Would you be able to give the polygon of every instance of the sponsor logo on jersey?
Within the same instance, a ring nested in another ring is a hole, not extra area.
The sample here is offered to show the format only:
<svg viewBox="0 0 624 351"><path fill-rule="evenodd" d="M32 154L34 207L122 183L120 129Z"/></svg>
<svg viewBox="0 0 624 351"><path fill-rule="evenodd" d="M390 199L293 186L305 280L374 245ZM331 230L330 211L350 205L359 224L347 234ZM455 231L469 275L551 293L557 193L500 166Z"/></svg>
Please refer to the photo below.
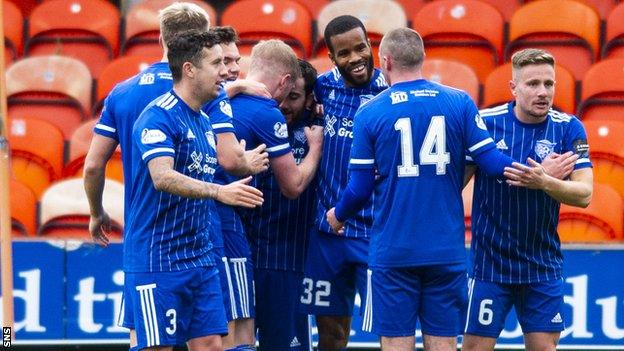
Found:
<svg viewBox="0 0 624 351"><path fill-rule="evenodd" d="M213 131L208 131L204 133L206 134L205 135L209 144L211 148L216 150L216 146L215 137Z"/></svg>
<svg viewBox="0 0 624 351"><path fill-rule="evenodd" d="M301 343L299 342L297 337L295 336L290 343L290 347L292 348L301 346Z"/></svg>
<svg viewBox="0 0 624 351"><path fill-rule="evenodd" d="M402 103L408 101L408 95L406 92L402 91L391 92L390 96L393 105L395 104Z"/></svg>
<svg viewBox="0 0 624 351"><path fill-rule="evenodd" d="M362 94L364 95L360 95L360 106L361 106L365 104L369 101L374 98L374 95L370 94Z"/></svg>
<svg viewBox="0 0 624 351"><path fill-rule="evenodd" d="M336 133L334 126L338 119L334 116L326 116L325 119L325 123L324 134L326 135L328 134L333 137Z"/></svg>
<svg viewBox="0 0 624 351"><path fill-rule="evenodd" d="M149 85L154 84L155 79L155 75L152 73L143 73L140 78L139 85Z"/></svg>
<svg viewBox="0 0 624 351"><path fill-rule="evenodd" d="M141 141L144 145L157 143L162 142L166 140L166 136L162 131L155 129L150 130L148 129L143 129L142 133L141 134Z"/></svg>
<svg viewBox="0 0 624 351"><path fill-rule="evenodd" d="M190 128L189 130L188 128L187 135L187 139L195 139L196 137Z"/></svg>
<svg viewBox="0 0 624 351"><path fill-rule="evenodd" d="M481 116L477 113L475 116L475 122L478 128L482 129L487 131L487 128Z"/></svg>
<svg viewBox="0 0 624 351"><path fill-rule="evenodd" d="M508 148L508 146L506 144L504 139L502 139L496 143L496 148L500 150L507 150Z"/></svg>
<svg viewBox="0 0 624 351"><path fill-rule="evenodd" d="M558 313L552 318L551 322L554 323L562 323L563 321L563 320L560 313Z"/></svg>

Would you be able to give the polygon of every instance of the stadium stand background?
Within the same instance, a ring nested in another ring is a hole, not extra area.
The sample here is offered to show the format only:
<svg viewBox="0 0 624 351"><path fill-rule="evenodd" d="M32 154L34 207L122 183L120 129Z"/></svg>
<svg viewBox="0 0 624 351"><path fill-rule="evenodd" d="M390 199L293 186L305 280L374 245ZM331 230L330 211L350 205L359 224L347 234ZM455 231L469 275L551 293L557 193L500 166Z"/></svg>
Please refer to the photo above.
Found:
<svg viewBox="0 0 624 351"><path fill-rule="evenodd" d="M507 83L511 75L509 59L515 50L531 46L549 49L557 58L557 81L555 107L582 119L588 132L595 169L596 192L588 210L563 206L560 233L563 242L623 242L624 211L621 205L624 194L624 43L624 3L616 0L411 0L264 0L208 1L192 0L208 10L213 25L231 25L239 31L241 53L246 56L257 41L268 38L279 38L292 45L299 56L309 60L322 72L332 67L321 34L328 20L339 14L351 13L363 20L370 34L375 59L380 38L391 28L409 26L422 33L428 56L423 71L426 78L463 89L469 93L482 109L512 99ZM115 84L133 75L159 58L157 10L169 4L172 0L124 1L88 0L3 0L7 69L8 121L12 159L13 234L23 238L50 237L74 237L88 240L84 193L67 191L67 197L73 196L72 213L64 213L51 231L46 215L48 206L62 206L56 202L48 204L44 201L55 188L80 177L93 126L105 97ZM107 177L123 182L118 151L107 170ZM466 201L467 237L470 230L470 205ZM242 57L243 68L249 58ZM64 227L69 234L60 234Z"/></svg>

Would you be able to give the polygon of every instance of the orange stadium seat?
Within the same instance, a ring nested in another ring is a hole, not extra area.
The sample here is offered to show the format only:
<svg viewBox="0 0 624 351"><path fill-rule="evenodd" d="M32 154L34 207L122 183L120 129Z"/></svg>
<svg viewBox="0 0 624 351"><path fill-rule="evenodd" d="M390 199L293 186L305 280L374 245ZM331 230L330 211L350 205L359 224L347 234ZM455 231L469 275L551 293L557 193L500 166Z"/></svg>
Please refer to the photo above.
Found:
<svg viewBox="0 0 624 351"><path fill-rule="evenodd" d="M391 0L343 0L339 1L333 1L323 8L319 14L316 25L317 41L315 44L314 53L314 57L327 57L328 50L323 39L324 31L328 23L334 18L341 15L352 15L360 19L363 23L366 29L372 45L372 52L374 60L377 66L379 65L378 58L378 46L383 35L393 29L407 26L407 17L402 7L397 3Z"/></svg>
<svg viewBox="0 0 624 351"><path fill-rule="evenodd" d="M593 164L594 181L609 185L619 193L622 198L624 197L624 121L598 120L590 120L583 123L586 131L590 148L590 157Z"/></svg>
<svg viewBox="0 0 624 351"><path fill-rule="evenodd" d="M5 58L5 67L7 67L20 56L22 52L23 32L23 22L24 20L19 8L12 2L3 0L3 22L5 46L4 52Z"/></svg>
<svg viewBox="0 0 624 351"><path fill-rule="evenodd" d="M62 133L57 127L46 121L30 118L11 118L9 125L9 142L11 149L11 168L14 178L31 188L38 198L49 184L61 176L64 157L64 139Z"/></svg>
<svg viewBox="0 0 624 351"><path fill-rule="evenodd" d="M614 59L608 59L598 62L589 69L585 75L582 82L581 103L579 107L579 117L585 120L600 119L617 120L624 121L624 58L618 58Z"/></svg>
<svg viewBox="0 0 624 351"><path fill-rule="evenodd" d="M394 0L397 2L401 5L404 11L408 18L412 17L415 14L430 0Z"/></svg>
<svg viewBox="0 0 624 351"><path fill-rule="evenodd" d="M116 84L117 84L135 75L146 68L153 63L158 61L161 59L161 55L157 56L127 56L121 57L110 62L103 70L98 80L96 92L96 96L93 110L95 115L99 115L99 112L102 107L104 100Z"/></svg>
<svg viewBox="0 0 624 351"><path fill-rule="evenodd" d="M488 75L484 85L482 107L486 108L505 103L514 99L510 89L509 82L512 78L512 63L507 63L498 67ZM553 105L555 109L571 114L575 114L575 82L574 78L570 72L556 63L555 68L555 76L556 84Z"/></svg>
<svg viewBox="0 0 624 351"><path fill-rule="evenodd" d="M44 2L35 9L29 19L29 37L26 43L25 53L30 56L54 54L73 57L82 61L88 66L93 77L97 78L104 67L118 52L120 17L119 12L115 6L106 0L50 0Z"/></svg>
<svg viewBox="0 0 624 351"><path fill-rule="evenodd" d="M241 54L250 54L252 46L261 40L275 38L283 40L292 47L300 58L305 58L310 54L312 38L312 17L306 7L293 0L241 0L232 3L226 7L221 16L221 24L233 26L239 35L239 41L238 46Z"/></svg>
<svg viewBox="0 0 624 351"><path fill-rule="evenodd" d="M306 7L306 8L311 15L313 20L315 20L318 16L323 7L330 3L330 0L296 0L297 2ZM416 0L413 1L416 2Z"/></svg>
<svg viewBox="0 0 624 351"><path fill-rule="evenodd" d="M68 239L91 240L88 229L89 221L89 207L81 177L59 181L50 186L43 195L40 202L39 235L54 238ZM111 218L112 226L111 239L121 240L123 229L123 194L124 190L123 185L113 180L106 179L103 195L103 206Z"/></svg>
<svg viewBox="0 0 624 351"><path fill-rule="evenodd" d="M468 93L475 103L476 105L479 101L479 81L473 69L469 66L462 63L450 60L440 59L425 59L422 69L423 76L427 79L435 82L463 90Z"/></svg>
<svg viewBox="0 0 624 351"><path fill-rule="evenodd" d="M474 190L474 176L464 188L462 192L463 205L464 209L465 236L466 242L470 242L471 238L471 225L472 221L471 217L472 211L472 206Z"/></svg>
<svg viewBox="0 0 624 351"><path fill-rule="evenodd" d="M501 14L506 22L509 22L514 12L520 7L521 7L525 0L479 0L485 2L495 7Z"/></svg>
<svg viewBox="0 0 624 351"><path fill-rule="evenodd" d="M604 58L614 58L612 57L624 58L624 3L620 3L609 15L606 22L606 30L605 43L603 47L602 56Z"/></svg>
<svg viewBox="0 0 624 351"><path fill-rule="evenodd" d="M504 22L501 14L496 8L486 3L476 0L440 0L426 4L412 19L412 27L422 35L428 58L442 58L458 61L466 64L473 68L480 81L484 81L488 74L498 63L502 53Z"/></svg>
<svg viewBox="0 0 624 351"><path fill-rule="evenodd" d="M10 202L11 210L12 230L13 236L25 236L34 235L36 232L36 210L37 198L31 189L26 185L14 179L11 179L10 186Z"/></svg>
<svg viewBox="0 0 624 351"><path fill-rule="evenodd" d="M73 58L58 56L39 56L19 60L6 70L6 74L8 105L8 115L14 118L23 117L33 117L47 121L57 126L68 140L73 131L90 112L92 83L92 79L88 69L85 64Z"/></svg>
<svg viewBox="0 0 624 351"><path fill-rule="evenodd" d="M613 8L616 6L617 0L573 0L585 4L592 8L599 15L601 19L606 19ZM531 2L536 0L525 0L526 3Z"/></svg>
<svg viewBox="0 0 624 351"><path fill-rule="evenodd" d="M614 189L607 185L598 183L594 183L592 200L589 206L585 209L561 204L558 232L562 242L600 242L618 240L622 240L624 237L623 233L624 213L624 201Z"/></svg>
<svg viewBox="0 0 624 351"><path fill-rule="evenodd" d="M69 145L69 159L67 164L63 170L63 177L82 177L85 159L87 153L89 149L93 135L93 129L98 120L94 119L83 123L79 128L77 128L71 137ZM107 164L106 177L124 183L123 172L120 147L119 146Z"/></svg>
<svg viewBox="0 0 624 351"><path fill-rule="evenodd" d="M19 8L22 15L26 18L28 18L34 9L41 1L39 0L8 0L11 2L15 4Z"/></svg>
<svg viewBox="0 0 624 351"><path fill-rule="evenodd" d="M162 49L159 44L159 23L158 14L160 10L177 1L175 0L150 0L140 2L130 8L125 18L125 23L124 42L121 50L122 54L127 55L159 56L163 55ZM185 0L203 8L208 14L211 25L216 25L217 21L216 12L214 8L206 2L198 0Z"/></svg>
<svg viewBox="0 0 624 351"><path fill-rule="evenodd" d="M509 28L509 40L505 52L505 56L508 60L514 52L527 47L535 47L545 49L552 53L560 64L568 69L573 75L576 81L580 81L587 70L598 57L600 37L600 20L596 11L587 5L573 0L542 0L528 3L516 11L512 17Z"/></svg>

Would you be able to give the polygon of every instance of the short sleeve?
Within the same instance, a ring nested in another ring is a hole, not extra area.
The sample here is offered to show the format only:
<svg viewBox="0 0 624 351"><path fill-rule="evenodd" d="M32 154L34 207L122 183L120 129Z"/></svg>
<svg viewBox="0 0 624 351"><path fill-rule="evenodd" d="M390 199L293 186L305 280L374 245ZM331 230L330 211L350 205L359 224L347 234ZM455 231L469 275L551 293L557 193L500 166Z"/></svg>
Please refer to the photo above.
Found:
<svg viewBox="0 0 624 351"><path fill-rule="evenodd" d="M207 105L203 110L209 117L212 125L213 131L217 134L229 132L235 133L232 121L233 117L232 108L228 97L224 89L222 89L217 97Z"/></svg>
<svg viewBox="0 0 624 351"><path fill-rule="evenodd" d="M115 118L114 109L114 99L115 99L113 94L109 94L105 100L99 120L94 127L93 131L97 134L113 139L119 142L119 137L117 127L117 122Z"/></svg>
<svg viewBox="0 0 624 351"><path fill-rule="evenodd" d="M353 141L351 149L351 155L349 163L349 169L373 169L375 165L375 158L373 140L369 131L366 113L367 109L360 109L354 117L353 136Z"/></svg>
<svg viewBox="0 0 624 351"><path fill-rule="evenodd" d="M284 117L277 108L266 108L268 109L258 110L258 116L253 121L254 125L253 126L254 131L257 136L260 143L264 143L267 147L266 151L271 159L272 158L280 156L292 151L288 136L288 128Z"/></svg>
<svg viewBox="0 0 624 351"><path fill-rule="evenodd" d="M472 100L466 95L464 95L464 130L467 149L468 153L466 157L467 160L472 160L473 157L490 149L495 147L494 142L489 133L486 125L479 113L478 109Z"/></svg>
<svg viewBox="0 0 624 351"><path fill-rule="evenodd" d="M589 167L593 167L589 155L589 146L585 129L581 122L576 117L572 117L569 124L568 136L565 141L564 152L572 151L579 156L574 167L575 170Z"/></svg>
<svg viewBox="0 0 624 351"><path fill-rule="evenodd" d="M151 159L162 156L167 156L174 157L176 140L179 140L179 136L180 132L173 127L176 125L164 111L156 106L152 107L144 111L134 125L132 137L133 141L137 147L142 160L147 164Z"/></svg>

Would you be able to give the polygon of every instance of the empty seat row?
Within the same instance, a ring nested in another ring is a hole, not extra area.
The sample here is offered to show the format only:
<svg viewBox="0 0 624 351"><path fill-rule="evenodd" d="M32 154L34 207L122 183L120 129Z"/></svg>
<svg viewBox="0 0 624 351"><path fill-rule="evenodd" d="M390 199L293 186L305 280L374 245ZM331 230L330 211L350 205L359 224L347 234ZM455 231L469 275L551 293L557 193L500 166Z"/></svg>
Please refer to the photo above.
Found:
<svg viewBox="0 0 624 351"><path fill-rule="evenodd" d="M528 46L548 48L573 75L579 81L587 69L601 57L617 57L624 54L624 3L616 7L605 4L595 7L611 11L606 22L606 42L601 49L601 22L599 13L589 5L599 2L572 0L549 0L531 1L515 9L509 21L509 29L496 1L472 0L415 1L422 4L406 12L399 3L391 0L342 0L327 2L314 18L306 6L311 4L294 0L242 0L230 3L222 12L220 24L235 26L241 37L240 47L243 54L248 54L252 45L265 38L280 38L291 44L301 57L325 56L327 51L322 38L325 27L332 18L342 14L352 14L362 19L374 44L390 29L410 25L423 35L429 56L455 59L472 67L482 83L492 68L509 59L515 50ZM137 4L128 13L122 27L119 11L106 0L48 0L39 5L30 16L28 24L28 36L23 38L19 28L15 5L11 15L5 10L8 45L7 58L13 59L23 51L27 56L54 53L79 58L87 64L93 76L97 79L108 62L119 54L156 56L160 54L158 43L158 10L174 0L154 0ZM217 23L215 9L203 1L191 0L207 9L213 23ZM119 27L126 29L120 33Z"/></svg>
<svg viewBox="0 0 624 351"><path fill-rule="evenodd" d="M90 212L81 177L58 181L48 187L39 201L35 195L27 186L15 179L11 180L10 187L12 230L14 236L26 236L43 235L50 238L72 238L89 239L88 225ZM106 180L103 196L103 206L111 218L112 230L111 235L113 239L121 239L124 222L124 210L123 206L124 188L122 184L110 179Z"/></svg>

